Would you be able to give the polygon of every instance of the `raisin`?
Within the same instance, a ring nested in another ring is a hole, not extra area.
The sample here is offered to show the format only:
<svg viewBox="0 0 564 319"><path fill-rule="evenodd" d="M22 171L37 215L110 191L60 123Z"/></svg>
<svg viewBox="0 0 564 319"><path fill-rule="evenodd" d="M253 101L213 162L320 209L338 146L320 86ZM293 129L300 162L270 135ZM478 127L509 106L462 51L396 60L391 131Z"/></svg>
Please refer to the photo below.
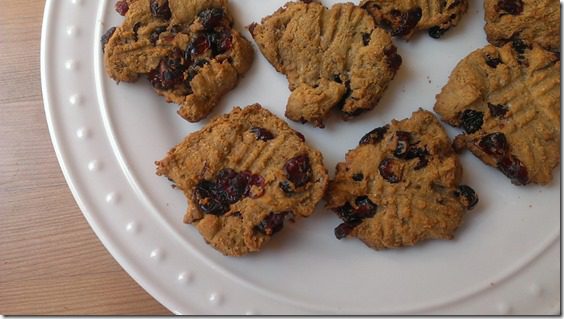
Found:
<svg viewBox="0 0 564 319"><path fill-rule="evenodd" d="M229 209L228 205L225 205L217 195L218 191L215 183L205 180L198 182L195 188L194 195L197 204L200 211L207 214L211 214L220 216L226 213Z"/></svg>
<svg viewBox="0 0 564 319"><path fill-rule="evenodd" d="M478 143L479 148L489 155L493 155L497 158L501 158L504 157L508 150L508 145L506 137L503 133L495 132L497 133L492 133L487 135L480 139Z"/></svg>
<svg viewBox="0 0 564 319"><path fill-rule="evenodd" d="M485 57L485 61L488 66L492 68L496 68L502 62L500 58L489 55L486 55Z"/></svg>
<svg viewBox="0 0 564 319"><path fill-rule="evenodd" d="M519 15L522 13L523 9L523 4L522 0L499 0L496 6L496 10L499 11L503 11L508 13L511 15Z"/></svg>
<svg viewBox="0 0 564 319"><path fill-rule="evenodd" d="M429 28L428 32L429 36L435 39L439 39L445 33L449 30L448 28L444 29L439 26L434 26L430 28Z"/></svg>
<svg viewBox="0 0 564 319"><path fill-rule="evenodd" d="M275 213L271 212L257 225L255 226L255 230L265 235L270 236L278 232L282 229L284 225L284 221L287 214L286 212L280 213Z"/></svg>
<svg viewBox="0 0 564 319"><path fill-rule="evenodd" d="M352 179L355 181L362 181L364 179L364 175L361 173L356 173L352 175Z"/></svg>
<svg viewBox="0 0 564 319"><path fill-rule="evenodd" d="M408 151L405 158L408 160L416 158L420 159L419 160L415 167L414 165L414 170L418 170L423 168L427 166L428 164L428 159L427 157L429 154L427 150L422 148L412 147L408 150Z"/></svg>
<svg viewBox="0 0 564 319"><path fill-rule="evenodd" d="M396 53L398 52L396 47L392 45L391 47L388 47L384 49L384 53L386 57L386 61L392 70L393 72L397 72L402 63L402 59L400 55Z"/></svg>
<svg viewBox="0 0 564 319"><path fill-rule="evenodd" d="M290 181L297 187L301 187L310 181L312 173L312 170L309 161L309 157L306 155L301 155L291 159L287 161L284 167L285 172L288 179Z"/></svg>
<svg viewBox="0 0 564 319"><path fill-rule="evenodd" d="M410 147L411 134L409 132L401 131L397 131L396 134L397 144L396 148L393 153L395 157L401 158L405 158L407 154Z"/></svg>
<svg viewBox="0 0 564 319"><path fill-rule="evenodd" d="M460 119L462 128L469 134L473 133L477 131L482 127L483 123L483 113L481 112L470 109L467 109L461 114Z"/></svg>
<svg viewBox="0 0 564 319"><path fill-rule="evenodd" d="M210 8L202 11L198 14L198 17L205 30L211 30L220 25L225 15L224 11L220 8Z"/></svg>
<svg viewBox="0 0 564 319"><path fill-rule="evenodd" d="M347 223L352 223L362 221L363 219L370 218L374 216L377 210L377 205L372 202L367 196L360 196L355 199L355 208L348 202L341 206L334 209L340 219Z"/></svg>
<svg viewBox="0 0 564 319"><path fill-rule="evenodd" d="M218 32L212 32L208 33L208 41L214 56L224 53L232 48L232 36L229 31L224 29Z"/></svg>
<svg viewBox="0 0 564 319"><path fill-rule="evenodd" d="M157 67L148 74L148 78L151 84L157 89L163 89L165 90L174 88L178 84L182 83L183 79L183 73L186 69L184 65L182 64L180 59L176 58L168 59L162 59Z"/></svg>
<svg viewBox="0 0 564 319"><path fill-rule="evenodd" d="M417 7L406 11L402 11L395 9L391 10L388 19L383 19L381 23L383 28L387 30L392 36L404 36L410 33L415 27L421 18L422 16L422 11L420 7Z"/></svg>
<svg viewBox="0 0 564 319"><path fill-rule="evenodd" d="M204 53L209 49L211 45L209 39L207 35L203 33L200 33L194 37L190 43L187 47L185 53L185 59L190 61L192 56L200 55Z"/></svg>
<svg viewBox="0 0 564 319"><path fill-rule="evenodd" d="M102 35L101 40L102 48L102 52L106 51L105 50L105 46L113 35L116 29L116 27L111 27Z"/></svg>
<svg viewBox="0 0 564 319"><path fill-rule="evenodd" d="M156 45L157 42L161 33L167 30L166 29L165 27L157 27L151 32L150 37L149 39L152 45Z"/></svg>
<svg viewBox="0 0 564 319"><path fill-rule="evenodd" d="M529 183L528 170L520 160L514 155L510 155L505 157L497 163L497 166L502 173L511 179L511 182L516 185L525 185Z"/></svg>
<svg viewBox="0 0 564 319"><path fill-rule="evenodd" d="M280 182L278 186L285 194L290 195L294 193L293 188L291 185L289 181L283 180L285 181Z"/></svg>
<svg viewBox="0 0 564 319"><path fill-rule="evenodd" d="M168 0L151 0L150 3L150 7L151 13L154 17L167 20L171 18L172 14L169 5Z"/></svg>
<svg viewBox="0 0 564 319"><path fill-rule="evenodd" d="M251 132L255 134L256 140L268 141L274 138L274 135L268 130L264 128L258 127L252 127L250 130Z"/></svg>
<svg viewBox="0 0 564 319"><path fill-rule="evenodd" d="M357 223L342 223L335 228L334 231L335 237L340 240L341 239L347 237L359 223L360 222L355 222Z"/></svg>
<svg viewBox="0 0 564 319"><path fill-rule="evenodd" d="M462 202L465 207L469 210L471 209L477 204L479 200L477 195L474 190L470 187L466 185L460 185L457 190L454 194L458 197L462 197Z"/></svg>
<svg viewBox="0 0 564 319"><path fill-rule="evenodd" d="M517 38L512 40L512 46L516 52L520 54L524 54L525 52L525 50L530 49L530 46L522 40Z"/></svg>
<svg viewBox="0 0 564 319"><path fill-rule="evenodd" d="M126 0L120 0L116 2L114 8L118 14L122 15L120 16L125 16L129 9L129 6Z"/></svg>
<svg viewBox="0 0 564 319"><path fill-rule="evenodd" d="M370 33L362 33L362 37L363 45L366 46L370 43L371 35Z"/></svg>
<svg viewBox="0 0 564 319"><path fill-rule="evenodd" d="M382 160L379 165L379 170L380 174L384 179L390 183L396 183L400 182L400 177L397 171L398 171L399 167L397 162L391 158L387 158L383 160Z"/></svg>
<svg viewBox="0 0 564 319"><path fill-rule="evenodd" d="M371 131L362 137L360 141L359 140L359 145L370 144L376 144L380 142L389 128L389 125L384 125L386 126L376 128Z"/></svg>

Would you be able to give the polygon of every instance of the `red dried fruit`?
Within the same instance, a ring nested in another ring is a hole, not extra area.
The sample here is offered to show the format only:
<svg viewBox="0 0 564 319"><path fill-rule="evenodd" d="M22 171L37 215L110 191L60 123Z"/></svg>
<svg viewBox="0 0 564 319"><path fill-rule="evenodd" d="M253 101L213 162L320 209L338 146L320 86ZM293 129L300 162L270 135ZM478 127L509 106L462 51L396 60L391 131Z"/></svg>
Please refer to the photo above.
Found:
<svg viewBox="0 0 564 319"><path fill-rule="evenodd" d="M507 113L508 109L505 105L499 104L496 105L488 103L488 107L492 116L497 117L502 117Z"/></svg>
<svg viewBox="0 0 564 319"><path fill-rule="evenodd" d="M293 187L291 185L289 181L283 180L285 181L280 182L278 186L285 194L290 195L294 193Z"/></svg>
<svg viewBox="0 0 564 319"><path fill-rule="evenodd" d="M410 147L411 135L409 132L402 131L398 131L394 134L396 135L397 144L396 148L393 153L395 157L401 158L405 158L407 154Z"/></svg>
<svg viewBox="0 0 564 319"><path fill-rule="evenodd" d="M402 63L402 59L400 55L396 53L398 52L396 47L392 45L391 47L388 47L384 49L384 53L386 57L386 61L390 67L394 72L397 72Z"/></svg>
<svg viewBox="0 0 564 319"><path fill-rule="evenodd" d="M462 197L462 201L464 206L469 210L473 208L478 202L479 200L477 195L474 190L470 187L466 185L460 185L457 190L454 194L458 197Z"/></svg>
<svg viewBox="0 0 564 319"><path fill-rule="evenodd" d="M398 164L394 159L390 158L386 158L380 162L379 166L379 170L380 174L384 179L390 183L396 183L400 182L400 177L398 171L399 166Z"/></svg>
<svg viewBox="0 0 564 319"><path fill-rule="evenodd" d="M529 183L528 171L524 164L514 155L510 155L503 158L497 164L498 169L505 175L510 178L512 183L516 185L525 185Z"/></svg>
<svg viewBox="0 0 564 319"><path fill-rule="evenodd" d="M504 134L499 132L495 132L487 135L480 139L478 143L479 148L489 155L492 155L497 158L503 158L509 149L508 145L507 140Z"/></svg>
<svg viewBox="0 0 564 319"><path fill-rule="evenodd" d="M113 35L116 29L116 27L111 27L103 34L101 38L102 52L106 51L105 50L105 46Z"/></svg>
<svg viewBox="0 0 564 319"><path fill-rule="evenodd" d="M226 52L232 48L232 36L230 31L224 29L217 32L212 32L208 33L208 41L210 44L212 50L212 54L215 56Z"/></svg>
<svg viewBox="0 0 564 319"><path fill-rule="evenodd" d="M150 37L150 42L154 45L156 45L157 40L158 42L159 37L162 32L166 31L166 28L164 27L157 27L151 32Z"/></svg>
<svg viewBox="0 0 564 319"><path fill-rule="evenodd" d="M300 187L304 185L310 181L312 173L312 170L309 161L309 157L306 155L301 155L288 160L284 166L284 170L289 181L293 183L296 187Z"/></svg>
<svg viewBox="0 0 564 319"><path fill-rule="evenodd" d="M499 0L497 4L496 5L496 11L503 12L501 11L508 13L512 15L519 15L522 13L523 9L523 4L522 0Z"/></svg>
<svg viewBox="0 0 564 319"><path fill-rule="evenodd" d="M370 144L376 144L380 142L389 128L389 125L384 125L386 126L376 128L365 135L363 136L359 142L359 145Z"/></svg>
<svg viewBox="0 0 564 319"><path fill-rule="evenodd" d="M151 14L155 17L167 20L171 18L171 11L169 5L168 0L150 0L150 6Z"/></svg>
<svg viewBox="0 0 564 319"><path fill-rule="evenodd" d="M469 134L473 133L477 131L482 127L483 123L483 113L481 112L470 109L466 109L460 116L461 125L464 130Z"/></svg>
<svg viewBox="0 0 564 319"><path fill-rule="evenodd" d="M347 223L353 223L364 219L373 217L376 213L377 209L377 205L370 200L367 196L360 196L355 199L355 206L354 206L347 202L342 206L335 208L334 211L336 212L340 219Z"/></svg>
<svg viewBox="0 0 564 319"><path fill-rule="evenodd" d="M118 14L122 15L120 16L125 16L129 9L129 6L126 0L120 0L115 3L114 8Z"/></svg>
<svg viewBox="0 0 564 319"><path fill-rule="evenodd" d="M256 140L268 141L274 138L274 135L268 130L264 128L258 127L252 127L250 130L251 132L255 134Z"/></svg>
<svg viewBox="0 0 564 319"><path fill-rule="evenodd" d="M224 10L220 8L210 8L201 11L198 15L198 17L205 30L210 30L221 25L221 23L225 16Z"/></svg>
<svg viewBox="0 0 564 319"><path fill-rule="evenodd" d="M502 62L500 58L488 55L487 56L486 54L485 59L486 64L492 68L496 68Z"/></svg>
<svg viewBox="0 0 564 319"><path fill-rule="evenodd" d="M278 232L282 229L284 225L284 221L289 212L275 213L271 212L257 225L255 226L255 230L265 235L270 236Z"/></svg>
<svg viewBox="0 0 564 319"><path fill-rule="evenodd" d="M439 39L445 33L449 30L448 28L444 29L439 26L434 26L430 28L429 28L428 32L429 36L435 39Z"/></svg>
<svg viewBox="0 0 564 319"><path fill-rule="evenodd" d="M191 58L187 58L187 57L191 57L205 53L210 47L210 42L207 35L204 33L200 33L195 36L187 47L185 52L185 56L186 60L191 60Z"/></svg>
<svg viewBox="0 0 564 319"><path fill-rule="evenodd" d="M404 36L410 33L415 27L421 18L422 16L422 12L421 8L417 7L406 11L402 11L395 9L390 11L390 15L386 18L382 19L381 23L381 27L388 31L392 36Z"/></svg>
<svg viewBox="0 0 564 319"><path fill-rule="evenodd" d="M168 59L162 59L157 68L148 73L148 78L153 87L157 89L165 89L163 90L171 89L184 81L183 74L186 69L181 60L177 58L170 58Z"/></svg>
<svg viewBox="0 0 564 319"><path fill-rule="evenodd" d="M335 237L340 240L341 239L347 237L360 222L355 222L357 223L342 223L335 228L334 231Z"/></svg>

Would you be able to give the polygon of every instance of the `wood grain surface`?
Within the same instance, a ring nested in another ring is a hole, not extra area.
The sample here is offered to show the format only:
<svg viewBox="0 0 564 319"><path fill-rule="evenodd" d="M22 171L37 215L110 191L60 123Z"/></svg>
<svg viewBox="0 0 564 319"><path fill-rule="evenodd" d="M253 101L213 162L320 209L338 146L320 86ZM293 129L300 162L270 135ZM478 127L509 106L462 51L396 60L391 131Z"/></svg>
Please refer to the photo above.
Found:
<svg viewBox="0 0 564 319"><path fill-rule="evenodd" d="M116 314L165 315L170 313L132 280L104 248L88 225L74 200L60 171L50 139L43 109L40 81L40 33L44 4L44 0L3 0L0 12L0 230L0 314L84 315L89 314L105 315Z"/></svg>

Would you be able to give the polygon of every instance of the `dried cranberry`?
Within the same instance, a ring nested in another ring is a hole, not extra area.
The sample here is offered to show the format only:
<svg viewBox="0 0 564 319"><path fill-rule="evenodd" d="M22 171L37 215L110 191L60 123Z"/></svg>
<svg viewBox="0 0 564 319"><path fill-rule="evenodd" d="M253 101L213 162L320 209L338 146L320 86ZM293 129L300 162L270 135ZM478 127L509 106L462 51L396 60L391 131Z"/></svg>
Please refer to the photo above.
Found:
<svg viewBox="0 0 564 319"><path fill-rule="evenodd" d="M483 123L483 113L481 112L470 109L467 109L461 114L460 119L462 128L469 134L473 133L477 131L482 127Z"/></svg>
<svg viewBox="0 0 564 319"><path fill-rule="evenodd" d="M291 185L289 181L283 180L285 181L280 182L278 186L285 194L290 195L294 193L293 188Z"/></svg>
<svg viewBox="0 0 564 319"><path fill-rule="evenodd" d="M157 42L161 33L167 30L166 29L165 27L157 27L151 32L150 37L150 42L154 45L156 45Z"/></svg>
<svg viewBox="0 0 564 319"><path fill-rule="evenodd" d="M362 181L364 179L364 175L361 173L356 173L352 175L352 179L355 181Z"/></svg>
<svg viewBox="0 0 564 319"><path fill-rule="evenodd" d="M185 70L185 66L182 64L180 59L162 59L157 67L148 74L148 78L152 85L157 89L163 89L165 90L174 88L177 85L183 82L183 73Z"/></svg>
<svg viewBox="0 0 564 319"><path fill-rule="evenodd" d="M519 15L522 13L523 9L523 4L522 0L499 0L496 6L496 10L499 11L503 11L508 13L512 15Z"/></svg>
<svg viewBox="0 0 564 319"><path fill-rule="evenodd" d="M226 52L231 49L232 45L232 37L231 32L225 29L218 32L210 32L208 35L208 40L212 50L212 54L215 56Z"/></svg>
<svg viewBox="0 0 564 319"><path fill-rule="evenodd" d="M465 207L470 210L471 209L477 204L479 200L477 195L474 190L470 187L466 185L460 185L457 190L454 194L458 197L462 197L462 201Z"/></svg>
<svg viewBox="0 0 564 319"><path fill-rule="evenodd" d="M116 2L114 7L117 13L121 15L121 16L125 16L129 9L129 6L126 0L120 0Z"/></svg>
<svg viewBox="0 0 564 319"><path fill-rule="evenodd" d="M503 158L508 150L508 145L507 140L504 134L499 132L495 132L487 135L480 139L478 146L487 154L495 156L497 158Z"/></svg>
<svg viewBox="0 0 564 319"><path fill-rule="evenodd" d="M218 196L218 191L215 183L206 180L202 180L196 185L195 189L194 194L199 210L206 214L221 215L225 214L229 210L229 206L222 202L222 201Z"/></svg>
<svg viewBox="0 0 564 319"><path fill-rule="evenodd" d="M396 148L393 153L395 157L401 158L405 158L407 154L410 147L411 134L409 132L401 131L397 131L396 134L397 144Z"/></svg>
<svg viewBox="0 0 564 319"><path fill-rule="evenodd" d="M217 186L221 196L227 203L232 204L237 202L249 193L249 180L251 174L247 174L244 172L240 174L231 169L225 168L220 171L217 176L216 181Z"/></svg>
<svg viewBox="0 0 564 319"><path fill-rule="evenodd" d="M362 33L362 35L363 45L366 46L368 45L371 39L371 34L369 33Z"/></svg>
<svg viewBox="0 0 564 319"><path fill-rule="evenodd" d="M106 51L105 50L105 46L113 35L116 29L116 27L111 27L102 35L101 40L102 48L102 52Z"/></svg>
<svg viewBox="0 0 564 319"><path fill-rule="evenodd" d="M376 144L380 142L389 128L389 125L384 125L386 126L376 128L365 135L363 136L359 142L359 145L370 144Z"/></svg>
<svg viewBox="0 0 564 319"><path fill-rule="evenodd" d="M342 223L335 228L334 231L335 237L340 240L341 239L347 237L360 222L356 222L354 223Z"/></svg>
<svg viewBox="0 0 564 319"><path fill-rule="evenodd" d="M257 225L255 226L255 230L265 235L270 236L278 232L282 229L284 225L284 221L288 212L279 213L275 213L271 212Z"/></svg>
<svg viewBox="0 0 564 319"><path fill-rule="evenodd" d="M168 0L150 0L150 4L151 14L155 17L167 20L171 18L171 11L169 5Z"/></svg>
<svg viewBox="0 0 564 319"><path fill-rule="evenodd" d="M417 7L406 11L402 11L395 9L391 10L389 16L381 21L381 26L389 32L393 36L404 36L410 33L415 27L421 18L422 16L422 12L421 8Z"/></svg>
<svg viewBox="0 0 564 319"><path fill-rule="evenodd" d="M350 203L346 203L342 206L335 208L334 210L341 219L347 223L362 221L363 219L370 218L374 216L377 210L377 205L372 202L367 196L360 196L355 199L355 208Z"/></svg>
<svg viewBox="0 0 564 319"><path fill-rule="evenodd" d="M434 26L430 28L429 28L428 32L429 36L435 39L439 39L445 33L449 30L448 28L444 29L439 26Z"/></svg>
<svg viewBox="0 0 564 319"><path fill-rule="evenodd" d="M396 183L400 182L400 178L398 170L399 168L399 163L391 158L386 158L380 162L379 167L379 171L382 177L386 180L391 183Z"/></svg>
<svg viewBox="0 0 564 319"><path fill-rule="evenodd" d="M210 43L208 38L206 34L202 33L200 33L195 36L187 47L185 53L185 59L187 60L191 60L191 57L194 56L202 54L210 48Z"/></svg>
<svg viewBox="0 0 564 319"><path fill-rule="evenodd" d="M429 154L427 150L423 148L414 147L410 147L405 157L405 159L409 160L411 159L418 158L419 160L415 167L414 165L414 170L418 170L423 168L427 166L428 164L428 159L427 157Z"/></svg>
<svg viewBox="0 0 564 319"><path fill-rule="evenodd" d="M520 54L524 54L525 52L525 50L530 49L530 46L522 40L517 38L516 38L512 40L512 46L516 52Z"/></svg>
<svg viewBox="0 0 564 319"><path fill-rule="evenodd" d="M487 55L486 54L485 59L486 64L492 68L496 68L502 62L500 58L489 55Z"/></svg>
<svg viewBox="0 0 564 319"><path fill-rule="evenodd" d="M520 160L514 155L510 155L505 157L497 163L497 166L501 172L511 179L511 182L516 185L525 185L529 183L528 170Z"/></svg>
<svg viewBox="0 0 564 319"><path fill-rule="evenodd" d="M386 61L390 67L394 72L397 72L402 63L402 59L400 55L396 53L398 52L396 47L392 45L391 47L388 47L384 49L384 53L386 57Z"/></svg>
<svg viewBox="0 0 564 319"><path fill-rule="evenodd" d="M312 173L312 170L310 164L308 155L301 155L291 159L287 161L284 167L285 172L288 179L290 181L297 187L301 187L310 181Z"/></svg>
<svg viewBox="0 0 564 319"><path fill-rule="evenodd" d="M252 127L250 130L251 132L255 134L256 140L268 141L274 138L274 135L268 130L264 128L260 127Z"/></svg>
<svg viewBox="0 0 564 319"><path fill-rule="evenodd" d="M220 8L209 8L202 11L198 14L198 17L205 30L211 30L216 27L220 25L225 15L225 11Z"/></svg>

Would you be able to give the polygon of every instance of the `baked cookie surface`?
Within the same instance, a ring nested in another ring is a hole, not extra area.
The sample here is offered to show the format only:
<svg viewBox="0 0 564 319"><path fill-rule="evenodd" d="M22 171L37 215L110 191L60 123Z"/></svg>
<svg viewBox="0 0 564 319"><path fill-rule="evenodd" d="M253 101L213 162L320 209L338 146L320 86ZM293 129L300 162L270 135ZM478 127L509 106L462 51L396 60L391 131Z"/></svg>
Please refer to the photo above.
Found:
<svg viewBox="0 0 564 319"><path fill-rule="evenodd" d="M360 6L367 10L374 18L377 24L386 30L393 36L407 40L412 37L416 30L428 30L429 35L434 38L439 38L447 31L451 28L457 25L461 18L466 12L468 8L468 0L462 0L362 0Z"/></svg>
<svg viewBox="0 0 564 319"><path fill-rule="evenodd" d="M239 78L245 74L250 67L254 56L253 50L249 42L233 28L233 20L229 12L226 0L121 0L116 3L116 12L126 16L122 26L110 28L102 38L105 68L108 75L116 81L133 82L142 76L147 77L158 94L164 96L167 102L172 102L180 105L179 115L191 122L197 122L208 115L223 95L235 87Z"/></svg>
<svg viewBox="0 0 564 319"><path fill-rule="evenodd" d="M194 224L207 243L226 255L237 256L260 250L273 234L281 230L285 220L311 215L326 190L328 177L321 153L308 146L304 141L303 135L293 130L283 121L257 104L242 109L236 108L230 113L215 119L201 130L191 134L169 152L163 160L156 162L158 175L168 176L188 199L188 208L184 218L185 223Z"/></svg>
<svg viewBox="0 0 564 319"><path fill-rule="evenodd" d="M364 10L350 3L333 5L329 10L318 2L290 2L270 16L263 18L261 23L249 25L249 30L262 53L278 72L286 75L291 93L287 104L286 115L289 119L300 122L309 122L318 127L323 127L323 119L327 117L332 109L338 108L346 118L358 115L375 107L400 66L402 61L388 34L382 29L376 27L372 17Z"/></svg>
<svg viewBox="0 0 564 319"><path fill-rule="evenodd" d="M553 169L559 164L560 156L560 63L559 56L536 45L529 47L518 41L499 48L489 45L473 52L459 63L452 72L448 82L437 97L434 110L450 125L462 128L465 132L454 139L454 146L456 150L468 149L485 163L497 168L517 185L524 185L530 183L546 184L551 181Z"/></svg>
<svg viewBox="0 0 564 319"><path fill-rule="evenodd" d="M560 52L560 5L559 1L551 0L484 0L485 18L486 22L485 29L488 41L492 44L498 46L502 46L506 43L518 39L530 44L536 43L546 49Z"/></svg>
<svg viewBox="0 0 564 319"><path fill-rule="evenodd" d="M420 241L428 239L452 239L454 233L461 223L466 209L471 209L479 200L472 188L460 184L462 169L445 131L432 113L420 109L412 114L411 118L400 121L393 120L391 124L375 129L367 134L361 139L358 147L348 152L345 161L337 164L335 180L331 182L327 196L327 207L335 211L344 222L335 229L335 236L340 239L348 236L357 237L370 247L377 249L393 248L413 245Z"/></svg>

